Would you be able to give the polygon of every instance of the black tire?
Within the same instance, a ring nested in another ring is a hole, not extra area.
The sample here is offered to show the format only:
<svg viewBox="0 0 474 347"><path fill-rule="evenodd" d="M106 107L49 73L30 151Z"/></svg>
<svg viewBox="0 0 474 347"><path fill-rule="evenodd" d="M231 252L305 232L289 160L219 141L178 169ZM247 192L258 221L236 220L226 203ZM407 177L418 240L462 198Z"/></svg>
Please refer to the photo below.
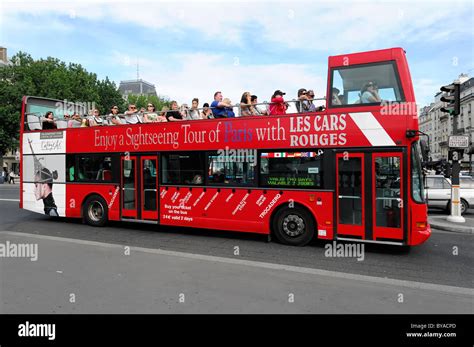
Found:
<svg viewBox="0 0 474 347"><path fill-rule="evenodd" d="M459 200L461 201L461 215L462 215L467 212L467 211L469 207L468 202L463 199Z"/></svg>
<svg viewBox="0 0 474 347"><path fill-rule="evenodd" d="M83 205L83 218L86 223L92 226L102 227L107 223L108 219L108 207L106 201L100 196L96 195L92 195L86 199Z"/></svg>
<svg viewBox="0 0 474 347"><path fill-rule="evenodd" d="M296 246L303 246L309 243L313 239L315 232L315 224L311 215L306 209L296 206L292 208L286 207L277 211L273 217L272 222L272 231L280 243Z"/></svg>

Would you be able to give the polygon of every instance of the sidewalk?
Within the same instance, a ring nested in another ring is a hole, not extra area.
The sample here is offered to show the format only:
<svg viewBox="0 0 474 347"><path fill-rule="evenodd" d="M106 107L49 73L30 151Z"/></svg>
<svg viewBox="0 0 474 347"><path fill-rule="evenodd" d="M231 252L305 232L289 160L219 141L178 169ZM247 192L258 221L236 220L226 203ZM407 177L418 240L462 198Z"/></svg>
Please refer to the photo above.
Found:
<svg viewBox="0 0 474 347"><path fill-rule="evenodd" d="M448 222L446 219L448 215L436 216L429 216L428 221L431 227L435 229L443 230L448 231L474 234L474 217L472 214L465 216L465 223L458 223Z"/></svg>

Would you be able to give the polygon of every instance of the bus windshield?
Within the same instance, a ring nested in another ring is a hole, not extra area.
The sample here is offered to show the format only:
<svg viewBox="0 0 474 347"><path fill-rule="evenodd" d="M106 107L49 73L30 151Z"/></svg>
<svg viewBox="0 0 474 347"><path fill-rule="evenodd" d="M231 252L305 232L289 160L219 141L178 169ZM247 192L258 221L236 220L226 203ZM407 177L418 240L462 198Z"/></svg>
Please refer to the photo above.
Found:
<svg viewBox="0 0 474 347"><path fill-rule="evenodd" d="M330 107L359 104L377 104L383 101L392 102L400 102L404 101L403 95L395 65L390 61L385 63L366 64L359 66L352 66L335 68L332 72L332 83L331 87L332 95Z"/></svg>

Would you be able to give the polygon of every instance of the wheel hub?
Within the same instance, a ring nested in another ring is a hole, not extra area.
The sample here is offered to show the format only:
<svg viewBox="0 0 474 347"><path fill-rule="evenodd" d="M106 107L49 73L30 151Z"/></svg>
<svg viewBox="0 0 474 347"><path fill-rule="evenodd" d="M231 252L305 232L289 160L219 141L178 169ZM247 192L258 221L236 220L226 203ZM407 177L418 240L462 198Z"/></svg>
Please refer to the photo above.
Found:
<svg viewBox="0 0 474 347"><path fill-rule="evenodd" d="M94 201L94 202L90 204L88 210L88 214L90 219L96 222L100 221L102 218L104 213L104 209L101 203L97 201Z"/></svg>
<svg viewBox="0 0 474 347"><path fill-rule="evenodd" d="M299 216L294 214L290 214L283 219L283 230L287 235L291 237L295 237L300 235L304 233L305 229L305 224L303 219Z"/></svg>

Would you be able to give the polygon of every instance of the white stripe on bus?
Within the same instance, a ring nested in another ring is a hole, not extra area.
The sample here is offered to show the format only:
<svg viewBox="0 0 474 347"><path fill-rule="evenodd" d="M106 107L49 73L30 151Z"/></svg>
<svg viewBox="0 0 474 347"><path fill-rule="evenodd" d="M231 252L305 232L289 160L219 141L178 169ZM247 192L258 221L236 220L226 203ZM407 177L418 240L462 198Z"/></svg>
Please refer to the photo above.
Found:
<svg viewBox="0 0 474 347"><path fill-rule="evenodd" d="M360 113L355 113L349 114L354 122L360 129L372 146L396 146L393 140L382 126L373 115L371 112L362 112Z"/></svg>

